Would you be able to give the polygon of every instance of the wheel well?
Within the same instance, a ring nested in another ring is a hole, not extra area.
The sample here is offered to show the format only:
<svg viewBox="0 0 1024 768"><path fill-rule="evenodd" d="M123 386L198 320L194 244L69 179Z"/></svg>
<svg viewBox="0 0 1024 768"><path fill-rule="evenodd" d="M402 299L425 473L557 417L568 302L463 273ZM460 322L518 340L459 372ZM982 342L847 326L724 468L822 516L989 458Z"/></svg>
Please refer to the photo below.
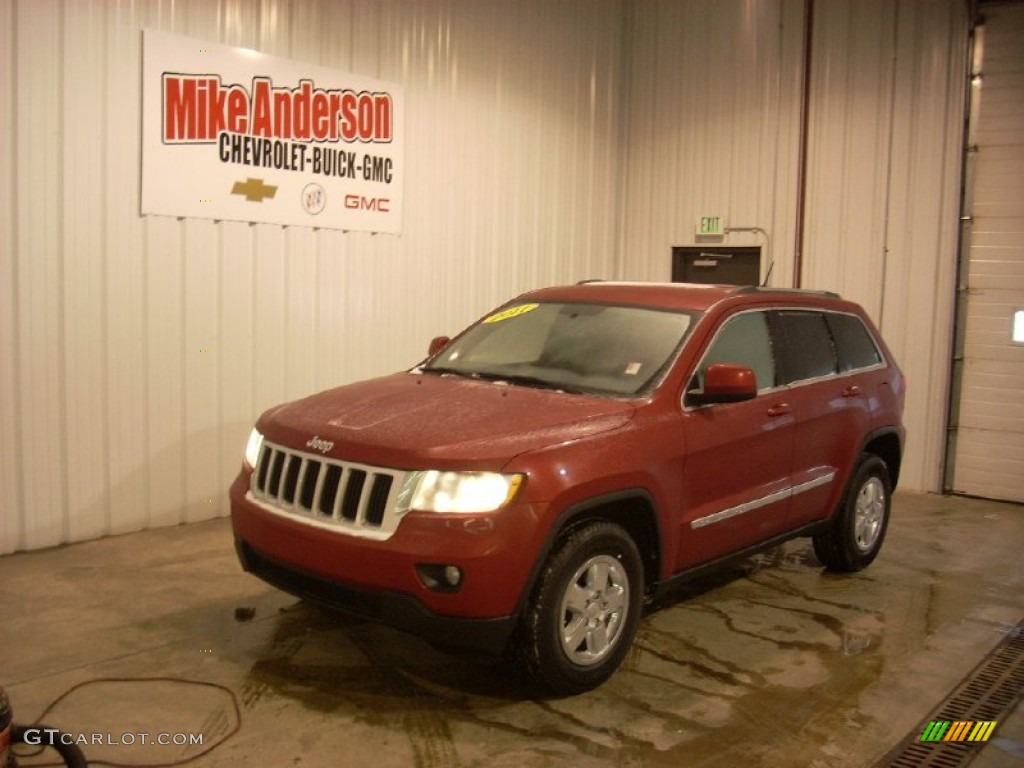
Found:
<svg viewBox="0 0 1024 768"><path fill-rule="evenodd" d="M864 446L864 452L876 455L886 464L892 488L896 488L900 471L901 457L901 448L898 436L893 433L885 433L874 438Z"/></svg>
<svg viewBox="0 0 1024 768"><path fill-rule="evenodd" d="M558 539L562 538L578 528L595 521L607 521L619 525L632 537L640 553L644 567L645 590L649 593L660 578L661 551L660 538L656 514L652 504L648 499L638 496L631 496L605 502L583 509L568 520L559 532Z"/></svg>

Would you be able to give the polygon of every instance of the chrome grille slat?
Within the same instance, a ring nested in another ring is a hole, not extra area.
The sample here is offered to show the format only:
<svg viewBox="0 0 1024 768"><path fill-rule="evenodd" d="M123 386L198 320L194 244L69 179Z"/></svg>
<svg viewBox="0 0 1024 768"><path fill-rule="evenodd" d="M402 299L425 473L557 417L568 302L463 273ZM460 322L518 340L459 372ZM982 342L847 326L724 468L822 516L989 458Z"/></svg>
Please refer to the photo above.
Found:
<svg viewBox="0 0 1024 768"><path fill-rule="evenodd" d="M321 464L318 472L311 502L310 509L315 513L319 511L321 498L328 469Z"/></svg>
<svg viewBox="0 0 1024 768"><path fill-rule="evenodd" d="M322 462L317 461L304 458L302 468L300 471L300 482L298 492L298 502L302 508L310 510L315 509L313 502L314 502L316 489L322 466Z"/></svg>
<svg viewBox="0 0 1024 768"><path fill-rule="evenodd" d="M322 517L333 518L333 512L340 484L342 472L339 466L331 464L326 466L324 473L324 486L321 491L321 495L320 499L315 507L315 511L317 515Z"/></svg>
<svg viewBox="0 0 1024 768"><path fill-rule="evenodd" d="M265 508L293 519L327 527L337 532L380 539L389 537L397 527L400 514L397 509L396 500L405 475L402 471L338 460L265 442L250 481L250 497Z"/></svg>
<svg viewBox="0 0 1024 768"><path fill-rule="evenodd" d="M394 485L393 478L389 475L377 473L374 476L370 491L367 495L367 509L366 518L368 523L378 525L382 522L383 516L386 512L386 504Z"/></svg>
<svg viewBox="0 0 1024 768"><path fill-rule="evenodd" d="M346 471L342 468L339 468L339 474L331 505L330 518L336 521L342 520L342 512L344 495L349 481L350 472Z"/></svg>
<svg viewBox="0 0 1024 768"><path fill-rule="evenodd" d="M366 473L359 470L350 470L343 497L341 514L343 518L359 524L361 519L360 510L365 484Z"/></svg>

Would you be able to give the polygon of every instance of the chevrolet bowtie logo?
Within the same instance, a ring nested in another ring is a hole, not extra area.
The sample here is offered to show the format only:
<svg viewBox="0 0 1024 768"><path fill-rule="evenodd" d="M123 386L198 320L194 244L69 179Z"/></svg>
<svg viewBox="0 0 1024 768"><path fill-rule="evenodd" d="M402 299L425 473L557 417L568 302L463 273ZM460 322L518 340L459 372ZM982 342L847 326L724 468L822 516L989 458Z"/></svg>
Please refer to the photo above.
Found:
<svg viewBox="0 0 1024 768"><path fill-rule="evenodd" d="M247 201L252 202L261 202L266 198L274 198L277 188L276 186L264 184L263 180L249 177L245 182L235 182L232 189L232 194L244 195Z"/></svg>

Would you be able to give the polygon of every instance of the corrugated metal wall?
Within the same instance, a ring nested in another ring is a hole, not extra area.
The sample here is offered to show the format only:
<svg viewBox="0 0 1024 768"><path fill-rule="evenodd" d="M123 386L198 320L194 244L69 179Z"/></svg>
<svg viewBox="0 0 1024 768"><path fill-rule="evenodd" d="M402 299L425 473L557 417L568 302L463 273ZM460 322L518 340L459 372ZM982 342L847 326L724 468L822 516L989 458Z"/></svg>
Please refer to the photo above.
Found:
<svg viewBox="0 0 1024 768"><path fill-rule="evenodd" d="M831 0L816 3L810 122L804 285L835 290L863 304L876 320L909 380L905 417L909 437L900 481L907 487L934 491L941 490L955 289L960 183L968 18L966 3L910 0L849 3Z"/></svg>
<svg viewBox="0 0 1024 768"><path fill-rule="evenodd" d="M614 273L616 180L620 155L620 6L618 2L364 0L311 2L281 0L155 1L1 0L0 7L3 112L0 252L0 553L226 514L226 494L253 418L267 406L336 384L395 370L421 359L430 336L454 331L516 291ZM407 122L405 231L401 237L157 217L139 218L141 29L161 29L399 82L405 87Z"/></svg>
<svg viewBox="0 0 1024 768"><path fill-rule="evenodd" d="M729 233L725 245L761 245L773 262L770 284L835 290L864 305L880 325L911 382L905 418L910 436L901 483L910 488L940 489L955 275L967 11L960 0L817 0L813 3L805 212L800 275L795 266L804 24L809 5L800 0L723 3L662 0L635 6L631 33L629 141L623 235L624 273L633 278L669 280L672 246L697 244L695 221L703 214L723 215L729 227L757 227L764 231Z"/></svg>
<svg viewBox="0 0 1024 768"><path fill-rule="evenodd" d="M697 216L722 213L730 226L764 230L729 235L728 243L769 246L775 285L793 281L805 3L801 0L518 0L214 0L0 0L0 88L5 122L0 149L8 170L0 179L0 553L225 514L225 494L253 416L271 404L332 385L404 367L422 355L429 336L454 330L519 289L589 277L669 279L671 246L691 244ZM954 253L964 9L962 0L816 0L803 285L840 289L879 317L911 380L907 423L912 436L903 483L937 490L940 460ZM138 216L142 28L161 29L398 82L406 89L405 228L399 237Z"/></svg>
<svg viewBox="0 0 1024 768"><path fill-rule="evenodd" d="M631 6L628 145L623 214L623 271L632 279L670 280L672 245L696 244L695 225L701 215L723 215L729 227L760 227L769 236L740 232L725 239L727 245L761 245L774 260L773 284L783 284L791 271L799 140L803 20L803 3L796 0L721 3L714 0L659 0Z"/></svg>

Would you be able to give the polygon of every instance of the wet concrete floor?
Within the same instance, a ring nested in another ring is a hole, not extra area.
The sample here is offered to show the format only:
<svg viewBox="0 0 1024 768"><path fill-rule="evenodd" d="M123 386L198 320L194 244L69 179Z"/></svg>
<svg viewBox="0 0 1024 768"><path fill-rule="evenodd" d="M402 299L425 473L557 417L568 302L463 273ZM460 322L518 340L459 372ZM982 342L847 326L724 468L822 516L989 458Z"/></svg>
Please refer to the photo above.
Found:
<svg viewBox="0 0 1024 768"><path fill-rule="evenodd" d="M0 558L0 675L19 723L43 722L66 731L90 759L140 765L176 763L198 766L412 766L416 768L574 766L801 766L838 768L872 766L909 732L923 730L928 715L955 685L1024 618L1024 506L900 491L886 545L873 566L851 577L828 574L817 564L808 540L795 541L681 590L649 611L623 669L597 691L565 699L539 700L498 662L446 654L415 638L368 622L331 614L290 597L241 572L233 553L229 522L224 519ZM1002 721L974 766L1024 766L1024 714ZM54 759L46 753L18 759L23 766Z"/></svg>

